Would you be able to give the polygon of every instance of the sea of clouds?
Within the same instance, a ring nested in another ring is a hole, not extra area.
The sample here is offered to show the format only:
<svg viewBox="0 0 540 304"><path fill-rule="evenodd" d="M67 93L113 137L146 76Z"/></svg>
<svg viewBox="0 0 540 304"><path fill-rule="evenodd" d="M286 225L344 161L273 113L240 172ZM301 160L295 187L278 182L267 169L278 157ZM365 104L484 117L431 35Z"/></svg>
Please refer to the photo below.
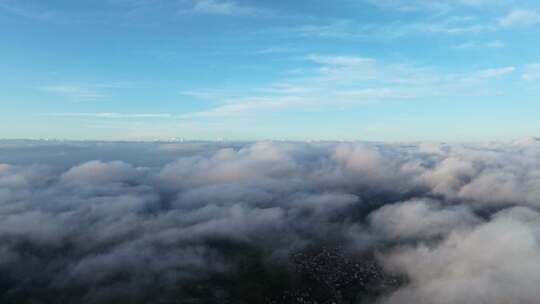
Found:
<svg viewBox="0 0 540 304"><path fill-rule="evenodd" d="M540 294L540 140L529 139L504 143L464 144L293 143L283 142L235 143L125 143L0 141L0 303L240 303L370 303L395 304L538 303ZM298 274L298 252L327 252L326 247L340 254L330 255L333 264L346 265L352 261L359 268L349 286L339 285L339 276L348 274L321 273L324 261L313 268L319 277L337 276L330 287L305 273ZM314 289L328 289L324 294L312 295ZM363 262L372 267L364 271ZM283 294L302 294L287 298Z"/></svg>

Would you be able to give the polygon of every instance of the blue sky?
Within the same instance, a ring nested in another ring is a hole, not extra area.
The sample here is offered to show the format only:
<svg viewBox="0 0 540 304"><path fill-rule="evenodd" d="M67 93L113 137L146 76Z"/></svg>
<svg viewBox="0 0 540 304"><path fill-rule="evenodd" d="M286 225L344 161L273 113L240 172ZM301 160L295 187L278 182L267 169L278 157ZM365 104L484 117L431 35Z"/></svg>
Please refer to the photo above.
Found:
<svg viewBox="0 0 540 304"><path fill-rule="evenodd" d="M356 0L267 1L245 0L27 0L0 0L0 110L0 138L36 138L148 140L172 138L250 140L273 139L301 140L466 141L506 139L540 135L540 3L535 0Z"/></svg>

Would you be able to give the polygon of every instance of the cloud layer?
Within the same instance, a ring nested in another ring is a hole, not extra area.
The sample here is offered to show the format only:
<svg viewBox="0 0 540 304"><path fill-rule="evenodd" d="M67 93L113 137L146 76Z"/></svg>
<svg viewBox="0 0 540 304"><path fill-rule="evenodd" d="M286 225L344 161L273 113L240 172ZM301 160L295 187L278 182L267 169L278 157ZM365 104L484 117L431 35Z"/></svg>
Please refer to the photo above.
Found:
<svg viewBox="0 0 540 304"><path fill-rule="evenodd" d="M127 160L112 152L103 153L100 143L82 145L89 151L73 165L69 157L62 163L36 160L0 163L0 300L4 303L319 303L520 303L535 303L540 295L535 283L540 279L540 142L532 138L522 141L478 145L327 143L287 143L265 142L246 144L183 143L134 145L141 158ZM0 160L22 148L19 142L0 145ZM44 155L52 148L47 145L38 144L25 148ZM70 155L77 142L58 145Z"/></svg>

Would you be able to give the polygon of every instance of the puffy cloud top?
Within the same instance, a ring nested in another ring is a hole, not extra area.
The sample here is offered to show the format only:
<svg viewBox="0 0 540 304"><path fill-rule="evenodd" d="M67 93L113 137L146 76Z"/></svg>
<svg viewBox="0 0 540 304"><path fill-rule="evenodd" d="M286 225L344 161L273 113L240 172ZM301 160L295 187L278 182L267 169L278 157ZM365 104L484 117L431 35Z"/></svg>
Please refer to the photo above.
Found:
<svg viewBox="0 0 540 304"><path fill-rule="evenodd" d="M0 162L0 301L10 303L299 303L299 299L320 303L346 301L382 303L536 303L539 296L536 284L540 279L540 142L533 140L471 145L417 144L314 143L194 144L155 145L149 163L142 158L133 165L125 161L100 161L87 159L76 165L41 162L15 165ZM178 158L169 162L171 155Z"/></svg>

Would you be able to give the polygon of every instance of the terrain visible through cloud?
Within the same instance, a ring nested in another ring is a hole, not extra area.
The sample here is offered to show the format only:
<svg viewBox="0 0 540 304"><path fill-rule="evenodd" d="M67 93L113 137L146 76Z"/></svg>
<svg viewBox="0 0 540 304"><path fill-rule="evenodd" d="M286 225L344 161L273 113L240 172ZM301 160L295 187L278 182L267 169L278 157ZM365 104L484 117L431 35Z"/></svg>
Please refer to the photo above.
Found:
<svg viewBox="0 0 540 304"><path fill-rule="evenodd" d="M538 303L540 272L540 140L531 138L519 141L470 144L417 143L403 144L348 142L217 142L151 143L0 141L0 303L266 303L364 303L395 304Z"/></svg>

